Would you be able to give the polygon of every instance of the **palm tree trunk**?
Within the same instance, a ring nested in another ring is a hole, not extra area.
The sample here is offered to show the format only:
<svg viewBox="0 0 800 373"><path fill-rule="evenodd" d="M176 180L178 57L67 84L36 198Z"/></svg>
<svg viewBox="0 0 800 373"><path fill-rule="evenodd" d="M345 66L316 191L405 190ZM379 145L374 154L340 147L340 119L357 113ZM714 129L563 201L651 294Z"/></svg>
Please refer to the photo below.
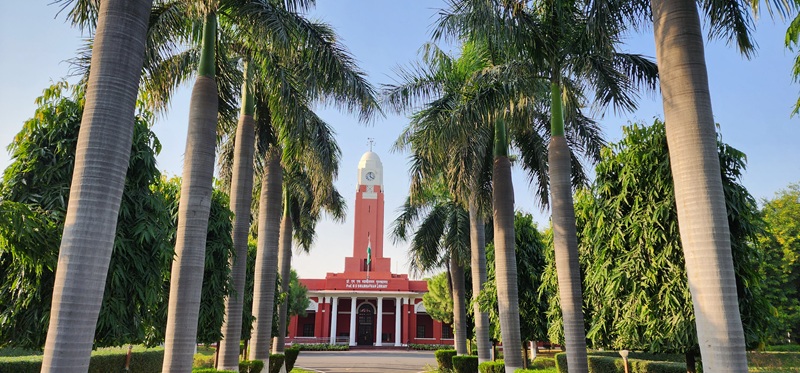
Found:
<svg viewBox="0 0 800 373"><path fill-rule="evenodd" d="M464 268L459 262L457 256L451 253L450 258L450 272L452 285L453 299L453 313L454 341L456 349L458 355L467 355L466 334L466 318L465 289Z"/></svg>
<svg viewBox="0 0 800 373"><path fill-rule="evenodd" d="M652 0L655 42L658 61L671 166L674 181L680 233L685 256L688 281L693 301L699 343L704 369L710 372L747 372L745 341L739 310L730 243L730 235L721 178L702 36L696 2L687 0L660 1Z"/></svg>
<svg viewBox="0 0 800 373"><path fill-rule="evenodd" d="M146 33L152 0L121 1L105 0L100 5L85 106L76 152L76 157L52 300L52 306L41 372L87 372L88 366L115 236L120 203L129 162L134 125L134 111L144 54Z"/></svg>
<svg viewBox="0 0 800 373"><path fill-rule="evenodd" d="M284 212L280 227L280 245L278 255L278 266L280 269L280 276L281 282L280 287L281 293L287 295L279 306L279 323L278 334L276 337L276 341L273 347L273 353L284 353L285 347L285 339L287 326L288 306L289 298L291 262L292 229L293 229L290 211L288 192L284 191L287 196L284 200Z"/></svg>
<svg viewBox="0 0 800 373"><path fill-rule="evenodd" d="M253 331L249 359L264 361L267 367L269 358L275 296L275 285L277 270L277 257L279 242L279 223L281 216L281 201L283 178L283 172L280 162L281 152L275 148L268 150L267 158L262 177L262 184L259 207L258 234L257 254L254 277L253 314L256 319Z"/></svg>
<svg viewBox="0 0 800 373"><path fill-rule="evenodd" d="M551 116L551 139L548 149L548 158L552 214L553 238L560 298L569 372L588 373L588 366L586 348L580 268L578 257L576 224L572 194L570 150L564 136L564 121L562 112L561 89L559 83L552 83L551 88L552 109Z"/></svg>
<svg viewBox="0 0 800 373"><path fill-rule="evenodd" d="M212 13L206 16L203 41L204 48L198 77L194 86L191 98L188 131L178 216L178 228L176 237L175 260L172 267L167 325L165 340L165 353L162 371L166 373L183 373L191 371L196 344L199 309L203 276L209 213L211 198L215 155L218 97L213 68L214 55L213 44L209 49L208 45L216 42L216 16Z"/></svg>
<svg viewBox="0 0 800 373"><path fill-rule="evenodd" d="M499 313L503 343L505 351L518 351L521 345L515 246L514 211L514 195L511 172L511 165L507 155L507 138L505 126L502 120L498 120L495 129L495 149L493 170L492 189L494 223L495 261L496 281ZM522 367L522 358L520 353L509 353L504 356L506 372L511 373Z"/></svg>
<svg viewBox="0 0 800 373"><path fill-rule="evenodd" d="M221 358L217 365L219 370L238 370L239 358L239 344L241 335L248 248L248 238L253 185L253 163L255 135L253 113L253 96L247 89L250 73L246 62L244 69L245 82L242 89L243 103L235 140L234 158L230 196L232 209L234 214L232 238L235 254L230 263L233 291L226 299L226 310L225 319L222 329L223 339L220 346L219 354Z"/></svg>
<svg viewBox="0 0 800 373"><path fill-rule="evenodd" d="M487 268L485 248L485 231L484 222L479 213L477 205L472 197L469 205L470 227L471 255L472 289L473 293L473 309L475 317L475 332L479 363L485 362L491 360L490 325L488 313L481 312L479 304L475 300L483 288L483 284L487 281Z"/></svg>

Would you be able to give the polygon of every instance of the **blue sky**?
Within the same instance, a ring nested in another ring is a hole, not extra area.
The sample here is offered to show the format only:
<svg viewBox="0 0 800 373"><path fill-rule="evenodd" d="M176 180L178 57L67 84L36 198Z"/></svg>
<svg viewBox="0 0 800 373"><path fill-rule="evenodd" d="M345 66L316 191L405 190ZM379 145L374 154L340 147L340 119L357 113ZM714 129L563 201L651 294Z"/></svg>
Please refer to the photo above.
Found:
<svg viewBox="0 0 800 373"><path fill-rule="evenodd" d="M786 23L765 17L757 22L758 56L748 61L719 39L707 43L707 61L715 119L720 124L723 140L746 153L748 157L748 169L743 178L744 184L757 199L769 198L778 190L800 180L800 118L790 118L792 105L796 101L800 87L792 82L791 71L794 54L783 47ZM48 1L4 2L0 6L0 46L4 52L0 62L1 85L0 92L0 145L5 147L35 110L34 100L51 83L67 76L70 68L67 61L82 44L82 34L65 22L64 14L56 16L59 8ZM393 82L393 68L417 60L419 47L428 40L442 1L344 0L319 0L311 16L332 24L375 86ZM321 107L318 113L335 128L343 154L338 188L348 201L349 211L353 211L357 162L367 149L367 138L375 138L375 150L380 156L385 167L386 225L387 231L406 195L408 184L407 155L390 152L391 145L407 122L404 116L387 115L368 125L360 124L354 116ZM352 254L353 216L349 214L346 223L340 224L325 221L320 224L316 243L309 254L295 255L294 265L302 277L324 277L326 272L339 272L343 270L344 257ZM164 146L158 161L163 173L181 175L188 114L189 88L184 88L176 96L168 113L155 124L154 130ZM663 118L660 95L655 94L642 95L639 108L635 113L616 115L610 112L599 119L608 140L617 141L621 136L621 127L630 121L652 122L654 117ZM541 228L546 226L549 212L539 211L522 172L514 172L516 209L533 213ZM630 36L624 48L629 52L655 56L652 29ZM393 259L393 269L406 274L406 244L395 245L385 237L385 254ZM0 153L0 168L4 169L10 162L7 152L3 149Z"/></svg>

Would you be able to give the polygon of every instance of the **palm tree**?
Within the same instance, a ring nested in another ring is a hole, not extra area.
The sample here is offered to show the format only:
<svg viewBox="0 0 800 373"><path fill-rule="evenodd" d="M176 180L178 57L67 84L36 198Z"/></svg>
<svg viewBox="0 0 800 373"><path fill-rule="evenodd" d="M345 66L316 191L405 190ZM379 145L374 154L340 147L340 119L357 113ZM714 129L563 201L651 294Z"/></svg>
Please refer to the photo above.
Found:
<svg viewBox="0 0 800 373"><path fill-rule="evenodd" d="M544 80L550 84L550 143L548 147L548 162L555 250L566 343L569 349L568 365L571 372L587 372L586 347L575 224L571 190L573 175L570 148L566 137L564 108L568 113L581 103L583 86L594 91L596 107L603 108L612 103L617 108L628 110L635 107L635 89L639 86L654 87L657 71L655 65L642 56L618 53L615 45L623 28L611 21L617 18L597 2L579 3L553 1L536 2L530 5L520 1L464 0L451 2L451 8L442 15L435 37L451 34L474 38L511 54L506 68L497 71L508 82L519 80ZM528 64L527 69L521 70L517 63Z"/></svg>
<svg viewBox="0 0 800 373"><path fill-rule="evenodd" d="M704 369L716 372L748 372L744 336L738 305L730 241L730 233L720 172L715 129L710 97L699 13L695 1L666 1L652 0L651 4L657 59L663 75L661 86L671 167L674 183L680 233L686 261L687 275L694 306L698 336ZM740 50L748 57L756 48L750 38L752 20L739 3L732 1L715 2L703 1L700 5L711 21L712 33L724 34L731 40L735 39ZM786 15L789 2L772 1L782 15ZM636 4L646 9L647 3Z"/></svg>
<svg viewBox="0 0 800 373"><path fill-rule="evenodd" d="M242 111L237 128L235 142L230 190L231 207L234 214L234 219L232 236L235 254L231 260L231 273L233 284L233 294L229 294L226 298L226 313L222 331L223 339L220 344L219 360L217 366L220 370L231 370L238 369L239 358L239 342L241 338L244 293L245 289L247 255L250 224L253 183L253 171L255 143L255 122L253 117L255 112L255 99L252 84L252 69L244 62L244 83L242 87Z"/></svg>
<svg viewBox="0 0 800 373"><path fill-rule="evenodd" d="M202 50L198 67L198 75L192 92L185 157L180 196L175 254L170 285L170 294L165 342L163 372L184 372L191 369L196 345L197 322L204 263L204 254L214 167L217 121L218 96L215 78L215 51L217 36L217 21L215 12L207 12L203 28Z"/></svg>
<svg viewBox="0 0 800 373"><path fill-rule="evenodd" d="M326 135L314 140L300 150L298 157L284 161L284 212L281 221L278 260L281 282L281 293L285 294L289 293L292 247L293 237L305 253L309 251L315 237L315 228L323 212L327 212L335 221L343 222L345 215L345 201L332 184L337 174L340 152L330 130L324 122L320 120L318 124ZM279 308L279 331L273 349L273 353L283 353L285 348L285 333L287 329L288 307L289 298L285 297ZM330 153L331 157L323 156Z"/></svg>
<svg viewBox="0 0 800 373"><path fill-rule="evenodd" d="M392 235L395 242L411 240L409 255L412 270L418 273L424 273L446 266L453 302L453 320L455 345L458 356L467 354L466 335L466 297L464 281L464 262L470 251L470 217L463 205L448 193L441 174L431 180L425 180L422 189L409 196L400 210L400 216L393 222ZM418 225L413 237L409 231Z"/></svg>
<svg viewBox="0 0 800 373"><path fill-rule="evenodd" d="M108 0L100 3L92 60L81 130L79 136L72 184L56 275L50 320L41 372L85 372L88 368L93 339L115 235L119 209L131 148L136 97L144 55L147 20L150 14L151 0L124 1ZM78 16L72 19L87 26L90 21Z"/></svg>

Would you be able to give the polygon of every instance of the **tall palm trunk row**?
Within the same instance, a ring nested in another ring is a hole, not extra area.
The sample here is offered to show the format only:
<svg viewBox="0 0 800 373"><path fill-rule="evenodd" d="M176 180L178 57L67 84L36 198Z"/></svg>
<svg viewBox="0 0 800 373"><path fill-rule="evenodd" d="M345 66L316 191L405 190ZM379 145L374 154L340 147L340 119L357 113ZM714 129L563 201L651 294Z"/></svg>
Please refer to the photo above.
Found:
<svg viewBox="0 0 800 373"><path fill-rule="evenodd" d="M125 177L129 162L133 131L134 114L139 78L143 63L147 26L152 0L108 0L100 3L99 15L82 123L77 145L75 164L52 298L52 306L41 372L85 372L88 368L91 351L113 246Z"/></svg>
<svg viewBox="0 0 800 373"><path fill-rule="evenodd" d="M203 45L198 74L190 100L189 122L179 205L175 255L172 270L163 369L165 373L191 371L196 346L197 324L204 267L206 240L214 170L218 103L218 97L215 73L216 14L210 13L206 16L203 31Z"/></svg>
<svg viewBox="0 0 800 373"><path fill-rule="evenodd" d="M674 181L680 236L685 255L688 282L693 302L699 343L704 369L710 372L748 372L744 335L739 309L730 240L730 235L717 151L716 136L705 62L703 38L696 2L688 0L674 0L668 1L652 0L652 5L656 54L662 71L661 87L671 168Z"/></svg>
<svg viewBox="0 0 800 373"><path fill-rule="evenodd" d="M225 319L222 330L223 334L223 340L220 347L218 368L222 370L238 370L239 360L239 342L241 338L242 322L248 250L248 237L249 233L253 184L253 164L255 145L254 97L250 80L252 69L245 62L244 71L245 82L242 89L242 111L237 128L234 152L234 158L230 191L231 208L234 213L233 231L232 235L235 254L231 260L231 269L233 293L226 298Z"/></svg>
<svg viewBox="0 0 800 373"><path fill-rule="evenodd" d="M565 340L568 351L567 358L570 372L588 373L584 322L580 268L578 258L577 236L574 207L572 198L571 165L570 151L564 135L564 120L562 110L561 88L557 79L551 85L551 139L548 149L548 158L552 211L553 243L555 255Z"/></svg>
<svg viewBox="0 0 800 373"><path fill-rule="evenodd" d="M292 249L292 236L293 224L291 214L291 208L288 191L284 188L284 201L283 214L280 225L280 239L278 253L278 268L280 272L281 285L280 288L282 294L289 294L290 278ZM285 349L285 337L287 328L288 310L288 296L285 296L279 307L279 325L278 334L275 339L275 343L272 349L274 353L283 353Z"/></svg>
<svg viewBox="0 0 800 373"><path fill-rule="evenodd" d="M467 355L466 335L467 337L466 324L465 285L464 268L459 261L458 255L451 253L449 262L453 297L453 313L454 337L455 347L458 355Z"/></svg>
<svg viewBox="0 0 800 373"><path fill-rule="evenodd" d="M473 300L477 297L483 289L483 285L487 280L487 264L485 248L485 228L483 219L479 213L475 196L470 198L469 208L470 230L471 266ZM488 313L481 311L479 303L475 300L473 303L473 310L475 317L475 335L478 353L479 362L491 361L490 348L490 325Z"/></svg>
<svg viewBox="0 0 800 373"><path fill-rule="evenodd" d="M281 200L283 184L283 170L280 163L281 153L278 149L274 147L268 150L262 177L262 183L259 207L257 254L254 277L255 281L253 300L253 314L258 322L254 325L252 344L249 355L249 360L261 360L267 362L270 352L275 294L275 284L277 272L279 240L279 231L281 216Z"/></svg>
<svg viewBox="0 0 800 373"><path fill-rule="evenodd" d="M500 316L501 330L505 352L504 359L506 372L513 372L523 367L521 352L521 338L519 318L519 306L515 244L514 211L514 198L511 171L511 165L508 155L507 131L503 119L497 119L495 126L495 136L494 159L492 182L492 200L494 224L495 262L495 268L497 287L498 309Z"/></svg>

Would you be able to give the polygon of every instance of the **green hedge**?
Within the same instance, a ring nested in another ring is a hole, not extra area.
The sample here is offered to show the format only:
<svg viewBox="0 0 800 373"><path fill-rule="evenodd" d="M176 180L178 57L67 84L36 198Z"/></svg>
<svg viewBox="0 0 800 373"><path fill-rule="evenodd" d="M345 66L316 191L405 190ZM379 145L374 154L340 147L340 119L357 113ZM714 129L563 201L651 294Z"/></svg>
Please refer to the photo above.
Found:
<svg viewBox="0 0 800 373"><path fill-rule="evenodd" d="M453 369L452 360L453 356L456 356L457 353L456 350L450 349L441 349L435 351L435 357L437 361L439 371L448 372Z"/></svg>
<svg viewBox="0 0 800 373"><path fill-rule="evenodd" d="M284 363L285 358L283 354L270 354L269 359L269 372L267 373L279 373Z"/></svg>
<svg viewBox="0 0 800 373"><path fill-rule="evenodd" d="M285 354L286 370L287 372L291 372L293 368L300 351L299 347L291 347L285 349L284 354Z"/></svg>
<svg viewBox="0 0 800 373"><path fill-rule="evenodd" d="M349 345L343 344L325 344L319 343L321 344L296 344L292 347L296 347L303 351L345 351L349 350Z"/></svg>
<svg viewBox="0 0 800 373"><path fill-rule="evenodd" d="M427 344L415 344L411 343L407 345L410 350L434 350L447 349L451 349L454 347L451 345Z"/></svg>
<svg viewBox="0 0 800 373"><path fill-rule="evenodd" d="M681 363L660 361L634 360L629 360L629 368L632 373L682 373L686 372L686 365Z"/></svg>
<svg viewBox="0 0 800 373"><path fill-rule="evenodd" d="M217 370L213 368L194 368L191 373L236 373L238 372L227 370Z"/></svg>
<svg viewBox="0 0 800 373"><path fill-rule="evenodd" d="M93 351L88 369L88 373L103 373L123 371L127 355L127 347L123 348L106 348ZM147 373L160 372L162 365L164 356L164 352L163 348L146 349L140 346L136 346L133 350L130 365L130 373ZM0 357L0 373L18 373L39 372L41 369L43 355L32 356Z"/></svg>
<svg viewBox="0 0 800 373"><path fill-rule="evenodd" d="M658 361L648 360L628 359L630 373L682 373L686 372L686 365L682 363L667 361ZM594 373L620 373L624 372L623 361L621 357L616 357L608 356L608 353L603 353L601 357L591 353L588 357L589 372ZM568 373L567 366L566 353L560 353L555 355L557 369L559 373ZM652 354L647 354L654 358L658 358L662 355ZM674 358L669 356L671 354L666 354L665 358Z"/></svg>
<svg viewBox="0 0 800 373"><path fill-rule="evenodd" d="M247 360L239 362L239 373L259 373L263 370L264 366L263 361L259 360Z"/></svg>
<svg viewBox="0 0 800 373"><path fill-rule="evenodd" d="M457 373L478 373L478 357L469 355L464 355L460 356L452 356L452 366L453 370Z"/></svg>
<svg viewBox="0 0 800 373"><path fill-rule="evenodd" d="M534 370L540 370L554 368L556 365L554 358L543 357L539 356L530 363L529 369Z"/></svg>
<svg viewBox="0 0 800 373"><path fill-rule="evenodd" d="M765 351L778 352L800 352L800 344L789 344L785 345L777 345L769 346L765 347Z"/></svg>
<svg viewBox="0 0 800 373"><path fill-rule="evenodd" d="M505 366L503 361L495 361L491 362L484 362L480 364L478 368L480 373L505 373Z"/></svg>

